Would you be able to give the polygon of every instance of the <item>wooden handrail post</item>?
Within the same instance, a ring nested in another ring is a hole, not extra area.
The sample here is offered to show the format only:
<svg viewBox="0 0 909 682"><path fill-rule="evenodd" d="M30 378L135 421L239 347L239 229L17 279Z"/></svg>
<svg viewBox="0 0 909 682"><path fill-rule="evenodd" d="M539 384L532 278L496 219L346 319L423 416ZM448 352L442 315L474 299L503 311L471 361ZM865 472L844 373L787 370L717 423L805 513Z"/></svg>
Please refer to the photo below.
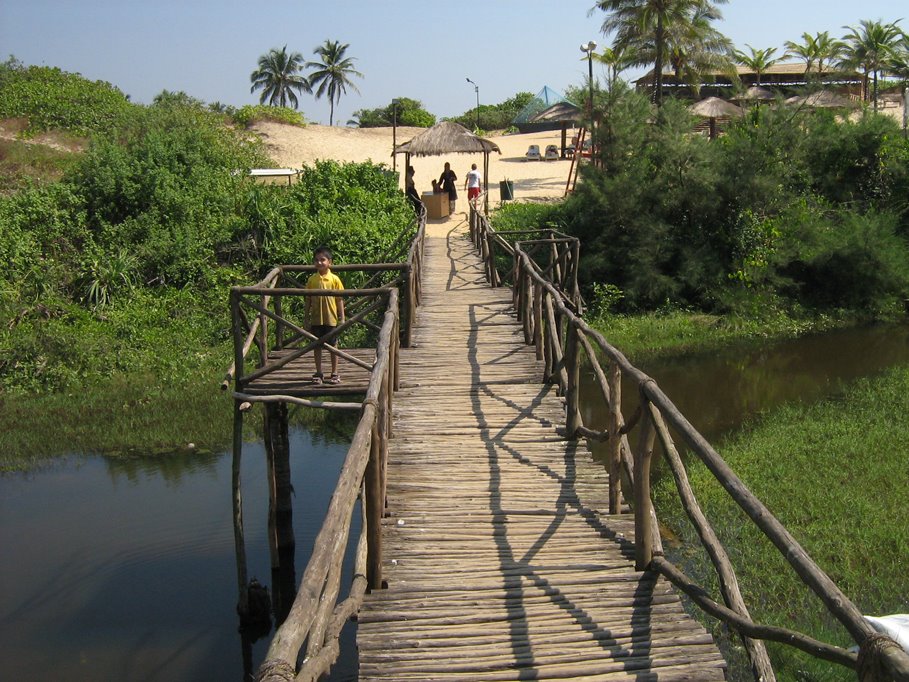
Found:
<svg viewBox="0 0 909 682"><path fill-rule="evenodd" d="M512 255L512 269L511 273L512 279L512 302L515 309L519 313L520 309L519 302L521 262L519 251L516 249Z"/></svg>
<svg viewBox="0 0 909 682"><path fill-rule="evenodd" d="M536 355L537 360L543 360L544 356L543 318L542 311L542 306L543 288L535 282L532 284L533 290L533 318L534 340Z"/></svg>
<svg viewBox="0 0 909 682"><path fill-rule="evenodd" d="M529 273L525 273L522 279L522 289L520 313L525 346L533 343L532 326L532 295L533 283Z"/></svg>
<svg viewBox="0 0 909 682"><path fill-rule="evenodd" d="M412 330L415 311L415 304L413 294L413 285L414 269L409 262L404 270L405 284L403 287L403 295L402 308L406 311L407 318L404 330L404 347L411 347Z"/></svg>
<svg viewBox="0 0 909 682"><path fill-rule="evenodd" d="M369 458L365 472L367 530L367 584L370 589L382 589L382 554L381 521L383 511L381 469L381 445L378 424L383 418L377 408L375 412L375 420L371 432Z"/></svg>
<svg viewBox="0 0 909 682"><path fill-rule="evenodd" d="M567 325L566 335L565 361L567 372L566 407L566 437L570 439L576 439L578 429L582 425L579 402L580 366L580 355L578 347L578 328L569 321Z"/></svg>
<svg viewBox="0 0 909 682"><path fill-rule="evenodd" d="M233 418L232 482L233 519L238 589L238 602L237 609L242 619L249 615L248 590L248 576L247 569L242 504L241 475L241 466L243 435L243 416L240 407L240 401L234 399Z"/></svg>
<svg viewBox="0 0 909 682"><path fill-rule="evenodd" d="M283 320L283 309L282 305L283 297L277 295L274 299L274 308L277 320L275 326L275 350L281 350L284 346L284 342L285 324Z"/></svg>
<svg viewBox="0 0 909 682"><path fill-rule="evenodd" d="M240 295L235 289L231 289L230 296L230 302L232 321L232 332L234 344L234 379L236 390L241 391L244 370L244 354L243 349L244 343L242 331L242 318L240 310Z"/></svg>
<svg viewBox="0 0 909 682"><path fill-rule="evenodd" d="M618 363L613 361L610 365L608 378L610 397L608 420L608 431L609 435L608 446L609 498L609 509L611 514L620 513L622 480L621 475L621 457L622 437L621 430L623 426L621 407L621 369Z"/></svg>
<svg viewBox="0 0 909 682"><path fill-rule="evenodd" d="M259 313L259 333L257 337L257 343L259 354L258 367L264 367L268 358L268 317L263 313ZM260 304L261 308L266 309L268 304L268 298L265 294L260 297Z"/></svg>
<svg viewBox="0 0 909 682"><path fill-rule="evenodd" d="M469 236L472 244L476 245L476 211L474 207L469 205L469 218L468 222L469 232Z"/></svg>
<svg viewBox="0 0 909 682"><path fill-rule="evenodd" d="M487 230L489 269L489 280L491 287L496 288L499 286L499 281L495 259L495 238L491 230Z"/></svg>
<svg viewBox="0 0 909 682"><path fill-rule="evenodd" d="M578 274L580 255L580 240L575 238L572 243L572 248L571 252L572 256L571 275L571 297L577 309L579 315L583 313L582 309L580 291L578 281Z"/></svg>
<svg viewBox="0 0 909 682"><path fill-rule="evenodd" d="M554 356L551 336L552 332L544 313L544 319L542 325L543 345L544 367L544 383L553 383L554 367ZM543 287L541 298L541 304L542 312L546 313L547 309L546 303L549 299L550 293Z"/></svg>
<svg viewBox="0 0 909 682"><path fill-rule="evenodd" d="M391 367L389 366L386 370L380 395L377 418L377 434L379 441L379 465L378 469L379 483L379 496L377 501L379 509L379 535L381 539L381 520L385 515L387 495L387 470L389 426L391 420L390 407L391 393ZM381 574L378 579L381 581Z"/></svg>
<svg viewBox="0 0 909 682"><path fill-rule="evenodd" d="M651 538L653 532L652 523L652 510L650 473L655 437L655 430L646 405L646 398L641 394L643 412L641 420L638 447L634 457L634 471L635 475L634 496L635 542L635 568L640 571L647 570L653 558L653 549Z"/></svg>
<svg viewBox="0 0 909 682"><path fill-rule="evenodd" d="M392 391L398 391L400 387L400 349L401 347L399 333L400 320L396 317L395 332L392 338L392 354L390 359L392 368L391 377L392 375Z"/></svg>

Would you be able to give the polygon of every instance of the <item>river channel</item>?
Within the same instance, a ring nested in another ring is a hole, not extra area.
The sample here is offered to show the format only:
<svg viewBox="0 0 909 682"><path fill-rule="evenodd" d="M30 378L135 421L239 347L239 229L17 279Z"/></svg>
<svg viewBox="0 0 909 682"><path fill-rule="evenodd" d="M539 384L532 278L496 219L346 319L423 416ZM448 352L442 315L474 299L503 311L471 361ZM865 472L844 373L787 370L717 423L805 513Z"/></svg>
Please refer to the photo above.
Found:
<svg viewBox="0 0 909 682"><path fill-rule="evenodd" d="M88 681L110 679L159 681L241 680L262 661L272 631L256 640L238 632L236 558L232 517L230 452L116 460L100 456L72 455L31 473L0 475L0 670L4 679ZM642 363L641 369L652 376L702 434L714 443L752 416L791 400L813 401L835 392L845 383L909 361L909 326L877 327L841 331L744 350ZM348 446L298 427L290 427L296 581L300 579ZM244 445L242 479L246 560L249 576L272 585L267 534L267 493L264 446L259 441ZM356 679L356 656L351 626L343 641L341 659L332 672L331 681ZM606 415L592 406L596 388L591 384L584 387L585 422L601 428Z"/></svg>

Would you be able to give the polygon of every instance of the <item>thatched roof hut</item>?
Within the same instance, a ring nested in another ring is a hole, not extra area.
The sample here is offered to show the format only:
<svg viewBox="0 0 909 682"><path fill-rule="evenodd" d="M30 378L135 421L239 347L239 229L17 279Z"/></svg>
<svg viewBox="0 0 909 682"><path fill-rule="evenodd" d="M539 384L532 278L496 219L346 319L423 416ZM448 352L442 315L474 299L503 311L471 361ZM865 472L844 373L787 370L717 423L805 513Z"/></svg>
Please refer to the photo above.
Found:
<svg viewBox="0 0 909 682"><path fill-rule="evenodd" d="M774 93L769 89L765 87L756 85L750 87L742 94L732 98L731 99L735 101L748 102L772 101L775 97Z"/></svg>
<svg viewBox="0 0 909 682"><path fill-rule="evenodd" d="M410 166L410 156L437 156L455 153L464 153L469 154L482 153L484 161L483 179L488 211L488 159L491 152L501 153L499 147L494 143L472 133L459 124L449 121L443 121L418 134L409 141L401 144L396 147L392 154L405 154L405 168Z"/></svg>
<svg viewBox="0 0 909 682"><path fill-rule="evenodd" d="M561 159L566 157L567 128L569 124L574 125L582 119L582 113L580 108L567 100L565 100L554 104L533 116L528 122L532 124L539 123L561 123Z"/></svg>
<svg viewBox="0 0 909 682"><path fill-rule="evenodd" d="M475 135L459 124L449 121L443 121L418 134L409 141L398 145L393 153L403 153L409 156L436 156L451 153L482 153L486 154L493 152L501 153L499 148L495 143Z"/></svg>
<svg viewBox="0 0 909 682"><path fill-rule="evenodd" d="M532 117L529 122L533 123L542 122L576 122L580 121L582 117L582 113L579 107L566 100L555 104L545 109Z"/></svg>

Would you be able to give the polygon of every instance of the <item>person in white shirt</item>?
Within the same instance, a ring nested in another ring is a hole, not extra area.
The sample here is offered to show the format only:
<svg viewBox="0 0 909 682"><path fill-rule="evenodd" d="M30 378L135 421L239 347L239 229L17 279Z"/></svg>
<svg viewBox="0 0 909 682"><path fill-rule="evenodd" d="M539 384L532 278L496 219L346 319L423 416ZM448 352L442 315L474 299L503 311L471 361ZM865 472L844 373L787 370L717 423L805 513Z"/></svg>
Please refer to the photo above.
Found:
<svg viewBox="0 0 909 682"><path fill-rule="evenodd" d="M477 165L475 163L471 165L471 170L466 174L465 183L465 188L467 192L468 201L472 200L480 194L481 188L481 175L477 169Z"/></svg>

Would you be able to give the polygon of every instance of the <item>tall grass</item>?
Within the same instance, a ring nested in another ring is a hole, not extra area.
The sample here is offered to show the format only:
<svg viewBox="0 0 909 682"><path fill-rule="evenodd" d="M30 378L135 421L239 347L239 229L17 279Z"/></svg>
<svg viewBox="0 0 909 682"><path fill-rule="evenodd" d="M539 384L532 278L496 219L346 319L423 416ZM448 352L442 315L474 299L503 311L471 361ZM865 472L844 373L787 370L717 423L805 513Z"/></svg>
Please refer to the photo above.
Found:
<svg viewBox="0 0 909 682"><path fill-rule="evenodd" d="M761 499L863 613L877 615L909 611L909 525L905 521L906 490L909 486L909 468L904 444L909 441L909 421L902 418L909 410L909 367L891 370L882 377L860 380L834 398L812 405L790 405L765 415L723 444L719 451L745 483ZM699 462L690 466L690 478L698 498L729 551L751 613L758 621L789 627L846 647L852 644L843 628L829 616L818 598L807 590L776 549L762 536ZM710 584L706 559L695 549L697 541L675 501L676 495L671 481L663 479L655 495L660 516L684 541L680 554L698 577ZM782 646L772 645L771 655L781 679L822 680L854 679L854 673L816 660Z"/></svg>

